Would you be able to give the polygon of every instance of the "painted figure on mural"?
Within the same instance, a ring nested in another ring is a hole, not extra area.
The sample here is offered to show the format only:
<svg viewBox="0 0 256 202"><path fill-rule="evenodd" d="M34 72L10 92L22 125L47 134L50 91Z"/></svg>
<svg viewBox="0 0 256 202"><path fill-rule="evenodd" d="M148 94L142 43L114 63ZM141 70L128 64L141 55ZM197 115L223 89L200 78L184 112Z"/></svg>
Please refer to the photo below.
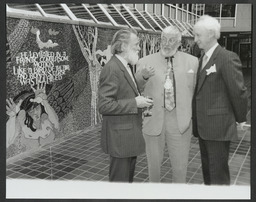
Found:
<svg viewBox="0 0 256 202"><path fill-rule="evenodd" d="M27 147L34 147L43 146L53 141L55 137L55 133L59 130L59 120L57 114L48 102L47 97L45 90L46 85L40 84L35 88L31 86L32 90L30 91L23 91L19 94L13 99L11 98L7 99L6 109L6 113L9 117L9 118L6 124L6 147L9 147L15 141L16 137L20 136L21 144Z"/></svg>

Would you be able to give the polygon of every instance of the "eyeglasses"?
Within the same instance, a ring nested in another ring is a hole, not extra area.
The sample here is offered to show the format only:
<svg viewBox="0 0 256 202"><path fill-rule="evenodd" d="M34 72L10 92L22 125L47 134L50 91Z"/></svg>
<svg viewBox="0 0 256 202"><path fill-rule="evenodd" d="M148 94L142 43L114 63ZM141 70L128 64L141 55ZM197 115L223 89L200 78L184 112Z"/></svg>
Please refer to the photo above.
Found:
<svg viewBox="0 0 256 202"><path fill-rule="evenodd" d="M164 37L161 39L161 43L163 44L167 44L167 43L172 45L181 42L175 38L171 38L167 40L168 39Z"/></svg>

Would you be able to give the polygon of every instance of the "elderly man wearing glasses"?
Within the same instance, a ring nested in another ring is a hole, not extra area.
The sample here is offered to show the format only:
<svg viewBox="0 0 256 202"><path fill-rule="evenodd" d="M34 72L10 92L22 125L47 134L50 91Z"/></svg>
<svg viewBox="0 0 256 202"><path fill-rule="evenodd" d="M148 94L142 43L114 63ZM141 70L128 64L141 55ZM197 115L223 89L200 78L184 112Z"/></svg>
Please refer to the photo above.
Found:
<svg viewBox="0 0 256 202"><path fill-rule="evenodd" d="M176 27L167 27L162 31L161 38L161 48L159 52L147 56L139 60L137 67L136 77L139 86L145 96L151 97L154 101L154 105L149 116L145 116L143 122L143 135L145 140L148 165L149 177L149 182L160 182L161 165L163 160L165 145L167 145L172 171L172 182L177 183L186 183L186 176L190 143L192 135L192 98L196 82L196 76L198 65L198 59L195 57L186 53L177 50L181 44L181 33Z"/></svg>

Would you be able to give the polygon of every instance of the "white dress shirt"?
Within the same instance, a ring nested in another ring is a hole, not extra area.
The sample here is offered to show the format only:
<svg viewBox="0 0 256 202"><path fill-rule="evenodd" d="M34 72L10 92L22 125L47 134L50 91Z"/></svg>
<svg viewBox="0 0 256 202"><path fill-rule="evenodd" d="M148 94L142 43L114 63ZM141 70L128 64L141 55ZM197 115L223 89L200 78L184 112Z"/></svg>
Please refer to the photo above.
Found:
<svg viewBox="0 0 256 202"><path fill-rule="evenodd" d="M136 87L137 87L137 85L134 79L133 75L129 66L128 67L128 62L121 56L116 54L115 56L120 60L125 67L133 81Z"/></svg>
<svg viewBox="0 0 256 202"><path fill-rule="evenodd" d="M204 61L204 65L207 64L207 63L211 57L214 51L219 44L217 43L211 47L205 54L206 57L207 55L207 59L208 60ZM203 65L203 67L202 70L204 67Z"/></svg>

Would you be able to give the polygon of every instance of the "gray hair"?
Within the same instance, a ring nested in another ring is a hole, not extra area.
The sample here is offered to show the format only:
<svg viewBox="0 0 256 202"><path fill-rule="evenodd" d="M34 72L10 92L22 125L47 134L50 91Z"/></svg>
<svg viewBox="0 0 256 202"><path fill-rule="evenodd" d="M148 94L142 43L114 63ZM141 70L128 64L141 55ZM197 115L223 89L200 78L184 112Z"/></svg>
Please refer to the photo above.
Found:
<svg viewBox="0 0 256 202"><path fill-rule="evenodd" d="M137 35L137 31L133 29L129 29L131 28L127 29L122 29L118 31L115 33L111 42L111 52L114 56L114 54L119 54L123 52L121 47L122 47L123 42L124 43L128 44L132 33L136 35Z"/></svg>
<svg viewBox="0 0 256 202"><path fill-rule="evenodd" d="M167 26L169 27L166 27L162 30L161 37L162 38L164 34L169 34L173 35L180 41L181 41L182 35L180 31L177 27L171 26Z"/></svg>
<svg viewBox="0 0 256 202"><path fill-rule="evenodd" d="M209 31L213 31L214 33L215 38L218 39L220 38L220 30L221 26L217 19L208 15L204 15L202 16L201 16L197 22L196 21L195 27L199 26L204 28Z"/></svg>

